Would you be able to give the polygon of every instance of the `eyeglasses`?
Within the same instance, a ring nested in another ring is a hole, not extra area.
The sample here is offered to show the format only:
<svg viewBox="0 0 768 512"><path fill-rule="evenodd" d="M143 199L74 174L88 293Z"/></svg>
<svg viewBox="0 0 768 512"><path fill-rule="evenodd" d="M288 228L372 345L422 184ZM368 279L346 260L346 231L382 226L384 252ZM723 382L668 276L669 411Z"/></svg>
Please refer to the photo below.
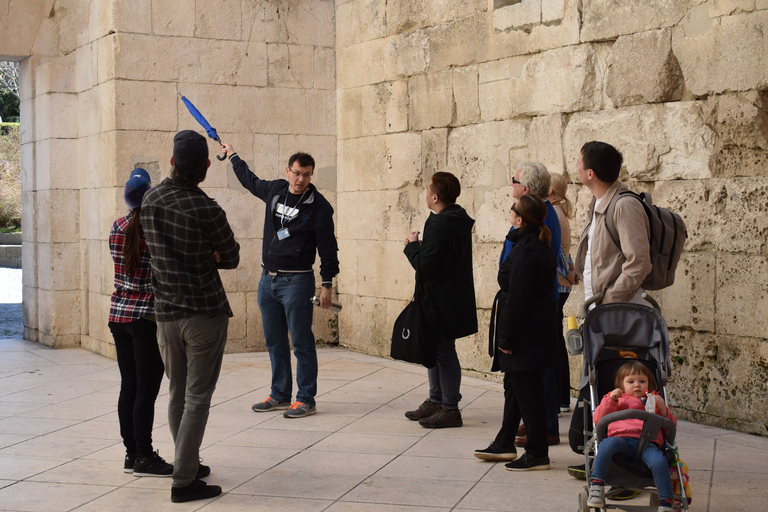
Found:
<svg viewBox="0 0 768 512"><path fill-rule="evenodd" d="M298 178L299 177L307 179L309 179L313 176L313 172L306 173L302 173L295 171L292 169L288 168L287 170L292 173L292 174Z"/></svg>
<svg viewBox="0 0 768 512"><path fill-rule="evenodd" d="M519 184L521 185L522 183L514 178L512 178L512 183L515 184Z"/></svg>

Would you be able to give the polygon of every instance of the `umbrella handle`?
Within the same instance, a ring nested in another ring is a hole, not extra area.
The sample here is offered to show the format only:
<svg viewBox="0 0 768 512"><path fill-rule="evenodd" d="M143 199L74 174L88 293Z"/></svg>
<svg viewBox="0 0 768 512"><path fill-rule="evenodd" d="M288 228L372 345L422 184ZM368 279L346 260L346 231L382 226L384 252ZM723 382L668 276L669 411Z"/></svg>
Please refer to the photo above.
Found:
<svg viewBox="0 0 768 512"><path fill-rule="evenodd" d="M217 160L222 161L226 160L226 156L224 155L217 154L216 156ZM213 139L221 145L221 141L220 138L216 137L218 138Z"/></svg>

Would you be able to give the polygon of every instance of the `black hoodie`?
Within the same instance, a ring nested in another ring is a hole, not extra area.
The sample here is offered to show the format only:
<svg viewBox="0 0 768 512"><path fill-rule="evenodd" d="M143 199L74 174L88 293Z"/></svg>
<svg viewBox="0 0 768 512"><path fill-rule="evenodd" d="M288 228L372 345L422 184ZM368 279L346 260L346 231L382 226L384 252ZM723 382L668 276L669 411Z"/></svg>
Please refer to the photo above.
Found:
<svg viewBox="0 0 768 512"><path fill-rule="evenodd" d="M478 329L475 294L473 275L471 230L475 222L460 205L452 205L444 209L438 214L431 213L424 225L422 245L413 242L406 245L404 252L417 273L421 286L421 300L426 304L431 305L436 314L439 325L440 334L443 339L455 339L476 333Z"/></svg>

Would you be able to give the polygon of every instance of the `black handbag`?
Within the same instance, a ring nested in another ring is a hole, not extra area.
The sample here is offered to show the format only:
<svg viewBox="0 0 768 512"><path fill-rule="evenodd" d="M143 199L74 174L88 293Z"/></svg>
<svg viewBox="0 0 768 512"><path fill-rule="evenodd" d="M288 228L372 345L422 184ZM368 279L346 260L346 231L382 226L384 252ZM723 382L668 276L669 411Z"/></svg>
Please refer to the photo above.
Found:
<svg viewBox="0 0 768 512"><path fill-rule="evenodd" d="M400 314L394 323L390 356L394 359L423 365L427 368L433 368L436 364L437 342L438 334L435 329L434 314L430 308L420 303L419 296L420 285L417 272L416 279L416 285L413 299Z"/></svg>

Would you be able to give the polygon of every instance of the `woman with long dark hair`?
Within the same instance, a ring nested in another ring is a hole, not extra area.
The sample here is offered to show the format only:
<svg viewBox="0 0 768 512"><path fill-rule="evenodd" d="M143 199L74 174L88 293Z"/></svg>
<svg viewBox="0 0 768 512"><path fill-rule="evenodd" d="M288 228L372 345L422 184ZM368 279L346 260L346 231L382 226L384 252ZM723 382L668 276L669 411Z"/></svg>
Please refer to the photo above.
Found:
<svg viewBox="0 0 768 512"><path fill-rule="evenodd" d="M124 190L124 198L131 211L128 215L118 218L112 225L109 240L110 251L114 262L115 288L112 298L108 324L114 340L121 381L118 409L120 432L126 450L124 472L140 476L171 477L174 465L166 463L152 447L152 433L155 403L163 376L164 368L157 343L154 313L154 296L152 290L149 253L144 238L140 220L141 202L144 195L151 187L150 177L144 169L137 168L133 170Z"/></svg>
<svg viewBox="0 0 768 512"><path fill-rule="evenodd" d="M547 210L543 200L529 193L520 197L512 207L510 222L518 228L508 234L507 240L513 244L511 250L499 269L498 282L501 290L497 296L498 308L496 318L494 369L503 371L505 399L502 426L495 439L488 448L475 451L475 456L484 460L497 461L512 461L504 466L509 470L520 471L549 469L547 434L547 416L544 398L543 370L556 364L555 349L558 338L556 313L557 305L551 293L557 265L550 243L551 231L543 225ZM518 459L514 442L521 418L528 434L524 454Z"/></svg>

